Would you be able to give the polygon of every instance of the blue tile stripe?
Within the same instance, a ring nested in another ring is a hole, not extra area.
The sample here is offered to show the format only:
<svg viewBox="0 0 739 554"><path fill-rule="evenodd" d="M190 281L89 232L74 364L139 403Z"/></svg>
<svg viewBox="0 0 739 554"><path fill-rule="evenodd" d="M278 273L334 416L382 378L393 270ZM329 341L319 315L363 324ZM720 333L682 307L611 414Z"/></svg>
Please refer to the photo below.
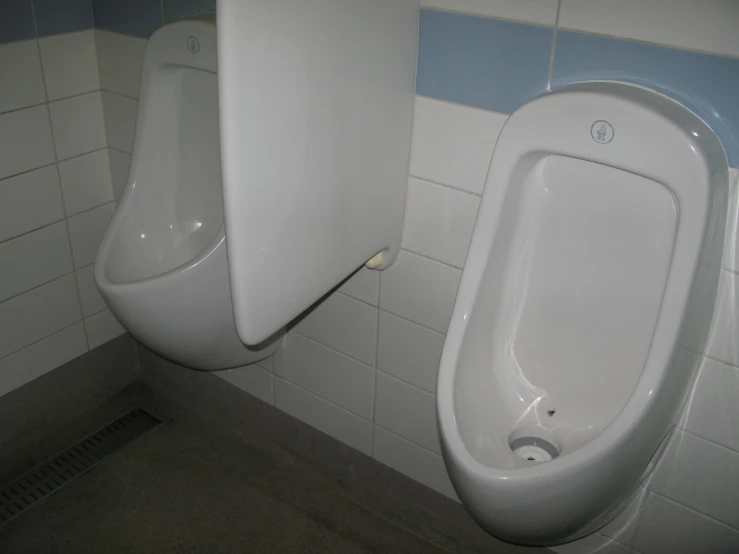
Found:
<svg viewBox="0 0 739 554"><path fill-rule="evenodd" d="M163 7L164 23L167 23L199 15L207 13L215 13L216 9L216 0L163 0Z"/></svg>
<svg viewBox="0 0 739 554"><path fill-rule="evenodd" d="M0 0L0 44L36 38L36 34L30 0Z"/></svg>
<svg viewBox="0 0 739 554"><path fill-rule="evenodd" d="M35 15L39 37L81 31L93 28L92 6L90 0L33 0Z"/></svg>
<svg viewBox="0 0 739 554"><path fill-rule="evenodd" d="M97 28L145 38L149 38L153 32L162 25L162 7L161 0L92 0L94 24Z"/></svg>
<svg viewBox="0 0 739 554"><path fill-rule="evenodd" d="M504 113L511 113L523 103L540 94L547 89L553 29L549 28L433 10L422 9L420 19L417 84L417 93L423 95Z"/></svg>

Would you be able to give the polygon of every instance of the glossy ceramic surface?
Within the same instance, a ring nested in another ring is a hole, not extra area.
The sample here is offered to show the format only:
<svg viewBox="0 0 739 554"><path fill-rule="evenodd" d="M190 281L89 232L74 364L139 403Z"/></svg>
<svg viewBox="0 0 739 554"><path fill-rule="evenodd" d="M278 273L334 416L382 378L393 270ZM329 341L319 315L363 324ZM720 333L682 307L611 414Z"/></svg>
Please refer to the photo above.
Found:
<svg viewBox="0 0 739 554"><path fill-rule="evenodd" d="M496 145L440 365L437 404L445 462L459 496L479 522L497 536L513 542L548 545L573 540L608 523L652 467L650 463L680 410L696 369L696 359L679 346L705 343L715 302L728 192L728 169L724 151L715 134L694 114L675 102L646 89L618 83L600 82L572 85L529 102L508 118ZM516 455L511 448L531 438L543 439L557 451L550 461L540 462Z"/></svg>
<svg viewBox="0 0 739 554"><path fill-rule="evenodd" d="M219 79L226 229L229 242L229 264L238 336L247 344L259 343L293 319L377 253L384 250L384 268L393 261L399 248L406 191L415 87L419 0L314 0L310 2L265 2L261 0L222 0L218 5Z"/></svg>
<svg viewBox="0 0 739 554"><path fill-rule="evenodd" d="M187 366L203 369L220 369L247 364L269 356L279 345L279 334L261 348L247 348L236 335L229 284L221 182L216 61L216 31L214 19L203 19L178 22L164 27L153 34L146 48L134 151L127 189L100 247L95 268L95 277L104 298L121 323L141 342L161 355Z"/></svg>

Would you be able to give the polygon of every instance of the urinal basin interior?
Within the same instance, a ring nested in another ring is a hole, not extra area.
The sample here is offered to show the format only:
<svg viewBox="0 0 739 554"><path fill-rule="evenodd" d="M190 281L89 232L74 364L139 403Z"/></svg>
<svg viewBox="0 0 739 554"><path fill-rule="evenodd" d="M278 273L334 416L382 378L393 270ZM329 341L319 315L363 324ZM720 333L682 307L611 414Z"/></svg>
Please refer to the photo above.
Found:
<svg viewBox="0 0 739 554"><path fill-rule="evenodd" d="M114 219L115 232L111 236L103 271L106 279L113 283L128 283L148 279L197 262L222 243L224 221L220 161L217 88L217 75L204 70L172 65L162 67L152 73L145 113L138 119L139 124L158 130L153 132L137 129L137 146L132 164L132 177L118 211L124 215Z"/></svg>
<svg viewBox="0 0 739 554"><path fill-rule="evenodd" d="M635 389L648 355L670 267L678 222L678 209L670 189L656 181L601 164L565 156L532 153L514 171L516 186L510 186L500 212L500 221L460 351L454 394L458 430L470 454L482 465L499 469L528 468L540 458L516 455L511 449L525 437L539 438L554 446L561 460L600 434L617 416Z"/></svg>

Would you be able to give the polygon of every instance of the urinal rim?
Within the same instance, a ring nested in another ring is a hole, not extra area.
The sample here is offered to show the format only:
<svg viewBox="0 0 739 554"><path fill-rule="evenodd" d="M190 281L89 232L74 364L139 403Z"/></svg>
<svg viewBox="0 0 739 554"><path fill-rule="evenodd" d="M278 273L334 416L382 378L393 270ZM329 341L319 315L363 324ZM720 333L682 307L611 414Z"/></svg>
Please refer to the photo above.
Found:
<svg viewBox="0 0 739 554"><path fill-rule="evenodd" d="M465 271L469 270L472 288L468 288L463 307L456 302L450 322L439 366L437 393L437 417L444 458L452 458L454 465L460 465L476 482L507 481L515 476L516 480L536 480L564 474L571 474L579 468L589 467L618 450L626 439L636 433L644 415L654 409L657 395L650 394L664 382L666 371L643 371L632 393L612 421L596 436L578 448L549 462L520 467L506 468L493 467L479 461L469 450L462 437L457 420L454 393L459 359L463 341L469 322L468 314L478 295L489 253L479 259L468 259L465 265ZM569 83L557 88L556 92L593 83L605 83L645 90L681 107L704 125L715 136L724 156L723 169L729 169L723 144L708 123L692 110L673 98L647 87L638 84L612 80L599 79ZM493 155L488 168L488 176L494 160ZM459 291L465 280L464 271ZM511 121L509 117L504 127Z"/></svg>

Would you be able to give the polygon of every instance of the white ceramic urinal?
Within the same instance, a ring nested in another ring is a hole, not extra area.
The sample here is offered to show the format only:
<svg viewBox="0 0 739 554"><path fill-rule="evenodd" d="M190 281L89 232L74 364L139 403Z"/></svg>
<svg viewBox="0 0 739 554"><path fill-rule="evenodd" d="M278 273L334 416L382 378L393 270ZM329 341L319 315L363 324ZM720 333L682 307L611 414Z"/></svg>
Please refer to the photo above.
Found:
<svg viewBox="0 0 739 554"><path fill-rule="evenodd" d="M652 468L695 375L695 356L686 355L683 344L699 350L705 343L715 301L728 191L728 163L718 138L698 117L673 100L636 86L601 81L572 85L529 102L508 118L495 147L478 216L440 364L437 397L438 418L445 462L457 493L473 516L494 535L511 542L545 545L569 541L596 530L614 517Z"/></svg>
<svg viewBox="0 0 739 554"><path fill-rule="evenodd" d="M236 334L229 282L221 183L215 19L206 17L171 24L155 31L145 49L134 150L127 189L101 244L95 264L95 277L101 293L112 311L133 336L160 355L189 367L212 370L233 367L255 362L272 354L280 344L281 332L256 347L245 347Z"/></svg>

